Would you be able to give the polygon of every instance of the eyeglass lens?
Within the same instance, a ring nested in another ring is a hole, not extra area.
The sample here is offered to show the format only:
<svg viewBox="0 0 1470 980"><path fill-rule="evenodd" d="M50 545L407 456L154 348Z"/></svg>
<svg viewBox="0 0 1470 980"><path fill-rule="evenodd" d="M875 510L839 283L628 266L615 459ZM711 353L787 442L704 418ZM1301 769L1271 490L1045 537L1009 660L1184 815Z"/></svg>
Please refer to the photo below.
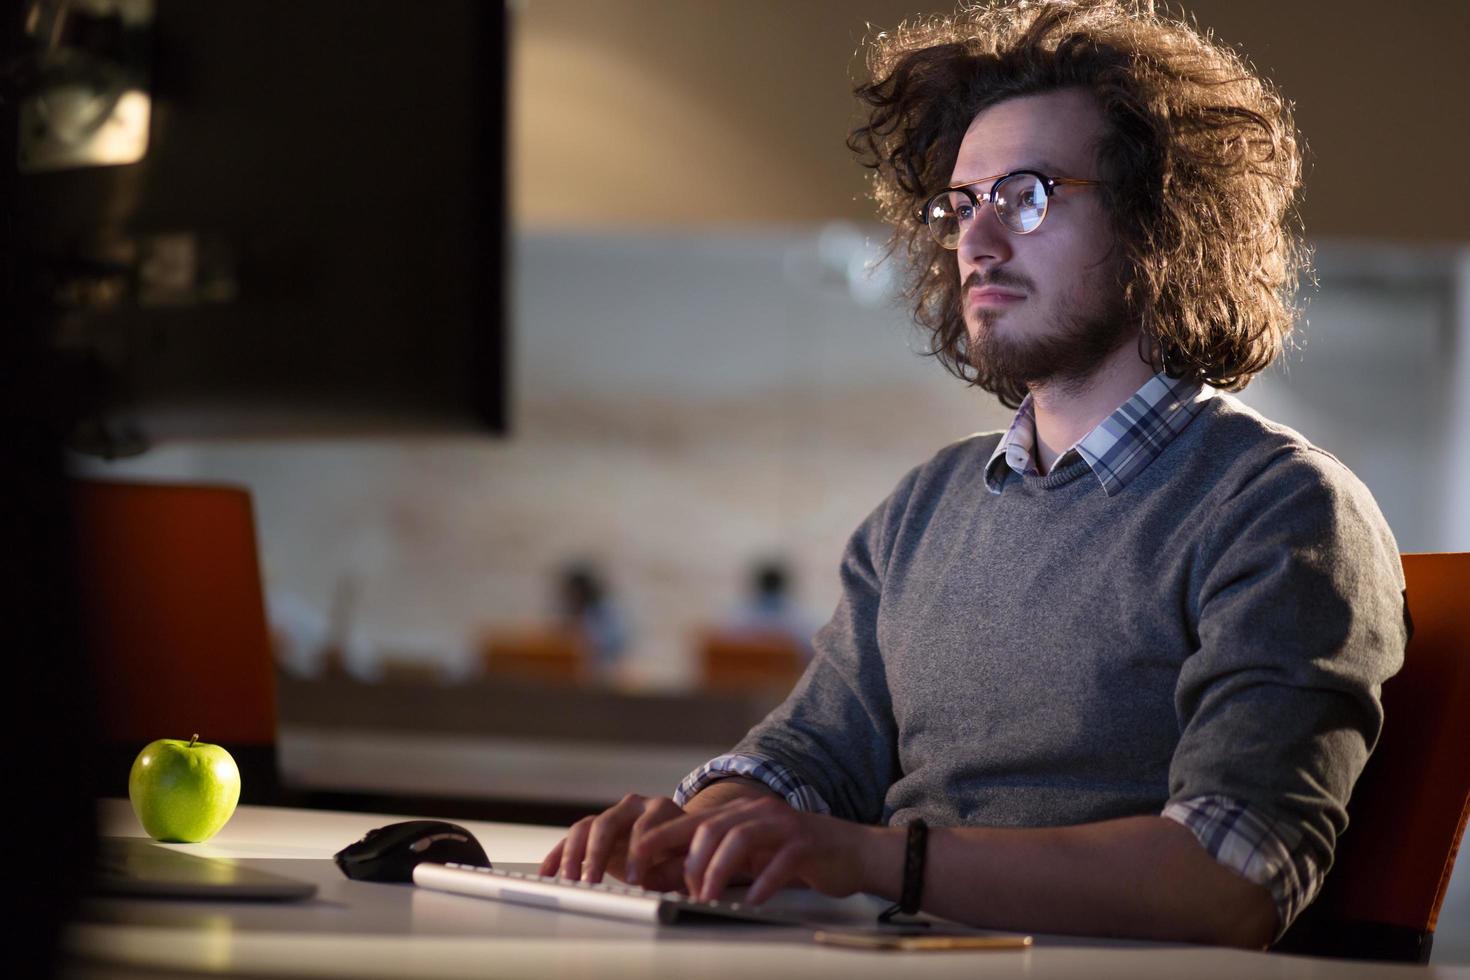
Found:
<svg viewBox="0 0 1470 980"><path fill-rule="evenodd" d="M1048 202L1047 190L1041 179L1031 174L1016 174L1002 179L995 188L993 205L997 217L1006 228L1015 233L1026 234L1037 228L1045 216ZM932 198L927 207L927 224L933 237L946 248L957 248L961 237L975 215L975 207L970 197L961 191L946 191Z"/></svg>

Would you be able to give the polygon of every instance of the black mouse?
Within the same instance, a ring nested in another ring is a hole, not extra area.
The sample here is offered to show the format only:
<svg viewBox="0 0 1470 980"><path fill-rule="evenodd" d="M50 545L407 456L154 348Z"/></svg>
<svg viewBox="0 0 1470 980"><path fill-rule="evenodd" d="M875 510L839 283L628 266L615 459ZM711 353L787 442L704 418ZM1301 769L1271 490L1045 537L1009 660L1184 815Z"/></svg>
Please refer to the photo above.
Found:
<svg viewBox="0 0 1470 980"><path fill-rule="evenodd" d="M431 820L416 820L396 823L371 830L360 840L349 845L336 853L333 860L349 879L382 882L412 882L413 867L422 862L458 863L484 867L492 867L483 849L469 831L455 824Z"/></svg>

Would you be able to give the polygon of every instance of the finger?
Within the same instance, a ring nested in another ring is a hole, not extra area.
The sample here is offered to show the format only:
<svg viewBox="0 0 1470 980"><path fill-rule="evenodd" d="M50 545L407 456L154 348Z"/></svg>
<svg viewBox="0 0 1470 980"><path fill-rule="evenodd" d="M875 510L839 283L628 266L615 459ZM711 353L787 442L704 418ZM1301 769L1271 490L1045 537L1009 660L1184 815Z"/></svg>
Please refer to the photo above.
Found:
<svg viewBox="0 0 1470 980"><path fill-rule="evenodd" d="M640 867L645 869L669 859L673 854L681 857L687 853L692 840L700 827L723 811L712 809L693 814L685 813L647 830L639 836L636 846L636 859Z"/></svg>
<svg viewBox="0 0 1470 980"><path fill-rule="evenodd" d="M642 843L645 835L657 826L684 816L684 811L672 799L663 797L649 801L642 814L634 822L628 836L625 870L627 880L635 885L644 874L644 869L653 866L648 860Z"/></svg>
<svg viewBox="0 0 1470 980"><path fill-rule="evenodd" d="M754 868L761 864L758 851L763 848L779 846L784 830L756 816L730 828L723 836L710 858L699 885L699 891L694 893L702 900L711 901L719 899L735 874L748 866Z"/></svg>
<svg viewBox="0 0 1470 980"><path fill-rule="evenodd" d="M611 859L624 850L629 832L650 801L635 794L629 794L618 804L594 820L589 837L584 878L591 883L600 882Z"/></svg>
<svg viewBox="0 0 1470 980"><path fill-rule="evenodd" d="M795 877L797 868L805 852L804 846L794 841L781 847L759 875L746 893L746 900L749 904L756 905L762 904Z"/></svg>
<svg viewBox="0 0 1470 980"><path fill-rule="evenodd" d="M672 819L646 831L638 840L639 857L646 865L676 852L687 852L700 828L714 820L727 819L731 813L744 813L752 806L765 804L766 800L742 799L692 813L686 811Z"/></svg>
<svg viewBox="0 0 1470 980"><path fill-rule="evenodd" d="M616 828L603 824L595 823L591 831L583 872L583 880L592 883L597 883L602 881L608 866L622 856L624 849L621 835Z"/></svg>
<svg viewBox="0 0 1470 980"><path fill-rule="evenodd" d="M593 818L585 817L573 824L568 833L563 850L559 873L563 877L573 880L579 880L581 867Z"/></svg>
<svg viewBox="0 0 1470 980"><path fill-rule="evenodd" d="M726 834L733 828L747 822L756 814L765 814L769 817L776 816L771 811L771 806L764 800L746 801L728 808L700 812L704 820L691 837L685 862L685 880L691 895L699 895L707 867Z"/></svg>
<svg viewBox="0 0 1470 980"><path fill-rule="evenodd" d="M562 838L543 860L538 871L541 876L554 876L560 866L563 851L566 844L566 838Z"/></svg>
<svg viewBox="0 0 1470 980"><path fill-rule="evenodd" d="M587 838L586 851L582 857L586 864L585 881L600 881L611 852L624 840L628 830L644 806L644 798L636 794L628 794L617 804L592 819ZM597 877L591 877L595 869Z"/></svg>
<svg viewBox="0 0 1470 980"><path fill-rule="evenodd" d="M640 881L636 883L649 890L663 892L687 892L687 887L684 879L682 855L680 857L660 864L646 865L640 872Z"/></svg>

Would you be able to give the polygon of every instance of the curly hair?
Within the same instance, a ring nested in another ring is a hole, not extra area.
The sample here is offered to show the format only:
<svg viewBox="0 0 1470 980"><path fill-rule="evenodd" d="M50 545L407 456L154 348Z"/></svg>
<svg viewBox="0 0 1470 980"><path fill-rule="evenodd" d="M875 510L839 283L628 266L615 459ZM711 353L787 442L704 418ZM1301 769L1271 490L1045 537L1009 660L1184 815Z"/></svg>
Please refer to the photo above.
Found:
<svg viewBox="0 0 1470 980"><path fill-rule="evenodd" d="M955 376L992 392L1014 409L1026 393L1022 383L988 378L971 366L954 255L933 241L917 215L928 196L946 186L964 134L978 112L1010 98L1075 87L1092 92L1108 125L1096 151L1104 203L1120 254L1120 290L1125 311L1141 325L1140 354L1158 369L1232 391L1241 389L1280 354L1292 328L1299 280L1311 270L1296 204L1303 158L1289 103L1232 50L1182 21L1158 12L1151 0L1010 0L990 5L961 7L954 15L907 23L870 41L868 64L872 80L854 90L865 110L865 124L852 131L847 144L872 171L872 191L882 218L894 227L887 254L906 258L903 293L930 337L929 351Z"/></svg>

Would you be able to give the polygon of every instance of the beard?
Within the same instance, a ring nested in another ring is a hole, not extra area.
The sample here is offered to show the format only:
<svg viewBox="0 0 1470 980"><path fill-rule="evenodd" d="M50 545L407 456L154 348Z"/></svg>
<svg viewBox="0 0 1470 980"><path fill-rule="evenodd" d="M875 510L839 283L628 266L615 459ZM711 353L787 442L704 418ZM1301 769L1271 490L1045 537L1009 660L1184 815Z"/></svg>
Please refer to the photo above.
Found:
<svg viewBox="0 0 1470 980"><path fill-rule="evenodd" d="M1135 328L1121 299L1094 310L1051 318L1040 336L1006 337L997 328L1007 311L977 310L978 328L965 347L966 359L974 371L974 384L990 392L1055 386L1063 392L1073 394L1085 390L1093 374L1100 368L1106 358L1135 336Z"/></svg>

